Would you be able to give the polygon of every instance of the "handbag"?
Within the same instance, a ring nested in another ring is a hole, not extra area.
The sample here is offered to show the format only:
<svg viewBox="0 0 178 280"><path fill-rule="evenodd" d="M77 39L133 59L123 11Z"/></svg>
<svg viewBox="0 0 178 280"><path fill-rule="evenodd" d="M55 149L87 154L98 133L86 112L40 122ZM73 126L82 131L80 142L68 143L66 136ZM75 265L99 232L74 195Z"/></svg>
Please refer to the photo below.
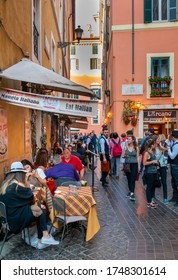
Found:
<svg viewBox="0 0 178 280"><path fill-rule="evenodd" d="M123 171L126 173L130 173L131 172L130 167L130 163L124 163L123 166Z"/></svg>
<svg viewBox="0 0 178 280"><path fill-rule="evenodd" d="M104 172L109 172L110 168L110 162L109 161L105 162L101 161L101 171Z"/></svg>

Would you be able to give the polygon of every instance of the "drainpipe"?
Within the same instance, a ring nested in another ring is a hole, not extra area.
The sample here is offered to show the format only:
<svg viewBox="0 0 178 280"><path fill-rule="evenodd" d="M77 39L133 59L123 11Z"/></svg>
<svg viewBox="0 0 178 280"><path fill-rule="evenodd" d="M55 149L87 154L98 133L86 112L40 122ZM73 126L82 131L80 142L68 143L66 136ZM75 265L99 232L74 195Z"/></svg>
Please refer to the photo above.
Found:
<svg viewBox="0 0 178 280"><path fill-rule="evenodd" d="M135 34L134 29L134 0L132 0L132 82L134 82L134 76L135 72L134 65L135 67L134 62L135 64L134 57L135 59L134 54L134 41L135 37L134 39Z"/></svg>

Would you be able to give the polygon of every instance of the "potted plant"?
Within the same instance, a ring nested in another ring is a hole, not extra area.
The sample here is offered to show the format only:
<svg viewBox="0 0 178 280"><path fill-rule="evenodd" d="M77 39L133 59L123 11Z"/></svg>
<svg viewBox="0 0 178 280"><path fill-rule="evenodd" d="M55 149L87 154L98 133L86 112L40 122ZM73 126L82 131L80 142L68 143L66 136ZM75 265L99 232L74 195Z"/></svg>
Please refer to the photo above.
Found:
<svg viewBox="0 0 178 280"><path fill-rule="evenodd" d="M131 120L131 124L134 126L136 126L138 120L137 117L132 117Z"/></svg>
<svg viewBox="0 0 178 280"><path fill-rule="evenodd" d="M158 76L153 76L155 77L150 76L149 79L150 84L159 83L161 82L161 78Z"/></svg>
<svg viewBox="0 0 178 280"><path fill-rule="evenodd" d="M129 117L125 117L124 119L123 117L123 120L126 125L130 123L130 118Z"/></svg>
<svg viewBox="0 0 178 280"><path fill-rule="evenodd" d="M171 80L172 80L171 76L166 76L161 78L161 82L165 83L170 84Z"/></svg>

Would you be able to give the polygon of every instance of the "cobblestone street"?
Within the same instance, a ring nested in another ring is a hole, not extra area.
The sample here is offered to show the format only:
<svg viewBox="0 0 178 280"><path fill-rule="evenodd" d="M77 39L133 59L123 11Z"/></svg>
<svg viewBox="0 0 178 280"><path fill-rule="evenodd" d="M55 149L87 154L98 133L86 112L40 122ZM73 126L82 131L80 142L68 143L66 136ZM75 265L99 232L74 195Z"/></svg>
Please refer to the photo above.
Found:
<svg viewBox="0 0 178 280"><path fill-rule="evenodd" d="M73 260L78 259L104 260L106 259L115 260L119 259L124 260L138 259L142 260L147 259L174 260L178 260L178 210L171 202L167 206L162 204L162 189L156 189L156 196L159 205L157 209L151 209L146 207L145 192L140 180L137 184L135 194L136 198L135 202L130 201L126 196L128 191L127 187L126 178L121 171L120 179L116 180L114 177L110 177L108 187L103 188L100 183L100 170L96 169L95 184L99 190L93 193L97 203L97 210L101 228L95 237L84 246L82 244L80 232L76 230L73 236L67 236L64 240L64 248L60 256L58 253L58 246L52 246L42 250L38 250L27 245L23 241L20 236L15 236L6 243L3 250L4 259L21 259L25 260L40 259L54 259ZM168 176L168 193L170 199L172 191L170 183L170 176ZM90 171L87 171L86 177L90 185L92 180Z"/></svg>

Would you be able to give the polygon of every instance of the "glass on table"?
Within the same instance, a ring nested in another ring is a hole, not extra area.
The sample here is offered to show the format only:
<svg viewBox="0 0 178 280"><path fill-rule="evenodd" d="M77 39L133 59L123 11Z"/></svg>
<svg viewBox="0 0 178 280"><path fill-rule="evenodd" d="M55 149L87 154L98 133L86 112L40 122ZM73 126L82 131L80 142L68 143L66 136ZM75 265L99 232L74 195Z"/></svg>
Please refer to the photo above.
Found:
<svg viewBox="0 0 178 280"><path fill-rule="evenodd" d="M77 194L77 186L75 185L69 185L69 193L70 195L74 195Z"/></svg>

